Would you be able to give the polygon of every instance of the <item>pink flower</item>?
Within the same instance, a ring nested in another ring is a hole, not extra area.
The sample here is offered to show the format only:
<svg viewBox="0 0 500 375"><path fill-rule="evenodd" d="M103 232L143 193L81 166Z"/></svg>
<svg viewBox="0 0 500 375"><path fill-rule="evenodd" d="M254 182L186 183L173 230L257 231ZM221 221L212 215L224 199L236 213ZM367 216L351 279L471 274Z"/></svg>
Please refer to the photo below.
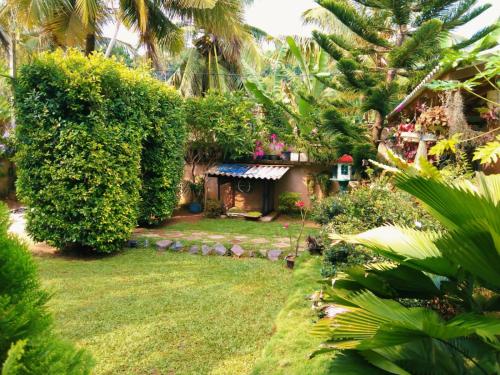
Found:
<svg viewBox="0 0 500 375"><path fill-rule="evenodd" d="M272 133L270 137L272 140L276 140L277 139L277 135L273 133L273 135Z"/></svg>
<svg viewBox="0 0 500 375"><path fill-rule="evenodd" d="M295 206L299 208L303 208L305 205L306 204L302 201L297 201L295 204Z"/></svg>
<svg viewBox="0 0 500 375"><path fill-rule="evenodd" d="M286 222L283 226L284 229L288 229L289 228L289 224L287 223Z"/></svg>

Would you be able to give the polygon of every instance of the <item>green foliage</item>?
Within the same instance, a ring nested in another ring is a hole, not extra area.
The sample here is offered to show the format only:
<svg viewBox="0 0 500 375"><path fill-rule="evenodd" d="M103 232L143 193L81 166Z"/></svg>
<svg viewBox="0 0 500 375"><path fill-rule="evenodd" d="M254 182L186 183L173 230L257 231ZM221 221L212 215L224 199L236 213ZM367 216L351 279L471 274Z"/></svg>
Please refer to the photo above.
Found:
<svg viewBox="0 0 500 375"><path fill-rule="evenodd" d="M313 220L323 225L322 231L324 236L332 232L343 234L359 232L389 223L416 228L427 228L438 229L439 227L436 223L410 195L394 189L392 185L386 180L378 180L369 185L363 185L347 193L343 193L315 202L310 214ZM340 245L335 244L326 251L322 273L326 276L334 275L339 268L343 268L345 264L349 265L371 263L380 259L364 246ZM337 259L338 253L346 251L346 257L341 261L331 261ZM324 241L329 244L328 240Z"/></svg>
<svg viewBox="0 0 500 375"><path fill-rule="evenodd" d="M401 46L395 48L390 52L389 56L391 60L392 66L402 68L414 68L417 64L436 53L436 50L439 50L440 38L442 27L442 21L435 19L423 23L413 34L411 38L407 39Z"/></svg>
<svg viewBox="0 0 500 375"><path fill-rule="evenodd" d="M241 93L221 94L214 92L210 92L204 97L195 97L188 100L186 106L188 130L190 135L188 142L188 154L192 155L191 159L210 161L217 160L236 160L248 157L253 152L258 130L253 111L254 104L244 97Z"/></svg>
<svg viewBox="0 0 500 375"><path fill-rule="evenodd" d="M331 239L364 246L387 259L364 266L347 267L336 277L335 288L328 287L326 302L335 302L339 312L334 316L324 318L315 325L314 332L329 341L317 354L341 349L346 355L333 366L340 374L362 365L368 373L388 373L409 374L418 368L425 372L468 374L498 373L498 355L500 327L498 316L498 302L500 260L498 239L500 234L498 207L500 200L500 176L479 174L474 182L450 183L445 181L428 166L420 170L408 166L396 175L396 185L422 202L425 208L442 226L443 230L417 230L402 226L387 225L355 235L339 235L331 232ZM419 307L406 307L407 302L417 298Z"/></svg>
<svg viewBox="0 0 500 375"><path fill-rule="evenodd" d="M211 199L207 199L204 209L204 216L208 218L219 218L223 213L223 209L222 204L220 201Z"/></svg>
<svg viewBox="0 0 500 375"><path fill-rule="evenodd" d="M144 86L144 95L141 95L141 109L145 115L142 124L148 133L142 144L141 166L142 184L139 222L145 224L159 224L171 216L179 200L180 181L182 180L184 169L184 147L186 136L185 111L182 99L176 92L170 89L164 84L152 79L143 79L140 84Z"/></svg>
<svg viewBox="0 0 500 375"><path fill-rule="evenodd" d="M446 50L457 52L449 35L449 31L470 21L483 12L488 6L474 7L476 0L456 0L423 2L411 0L398 1L346 0L319 0L319 5L327 11L332 23L330 28L341 31L329 36L319 32L313 32L314 39L331 57L337 61L336 68L340 74L336 74L328 86L345 95L351 91L359 94L359 105L354 106L351 102L351 112L340 111L345 107L334 102L332 104L347 121L352 117L362 118L364 122L375 122L371 137L374 145L378 144L387 114L394 108L394 104L404 96L405 91L418 77L422 78L436 66ZM479 51L497 44L494 34L499 27L498 26L486 28L465 43L457 43L456 48L462 48L476 42L480 43Z"/></svg>
<svg viewBox="0 0 500 375"><path fill-rule="evenodd" d="M474 154L473 160L478 160L482 164L495 164L500 158L500 135L498 135L494 141L489 142L483 146L477 148Z"/></svg>
<svg viewBox="0 0 500 375"><path fill-rule="evenodd" d="M351 29L356 35L375 45L383 47L388 47L388 42L383 38L381 38L370 23L369 16L365 15L364 17L358 13L355 7L346 2L335 0L321 0L317 2L331 12L345 25Z"/></svg>
<svg viewBox="0 0 500 375"><path fill-rule="evenodd" d="M462 135L461 133L457 133L448 139L444 139L440 140L430 149L429 154L430 155L440 156L445 154L447 152L456 153L457 151L457 145L460 141L460 139Z"/></svg>
<svg viewBox="0 0 500 375"><path fill-rule="evenodd" d="M0 352L0 366L2 375L45 374L89 374L92 362L88 354L82 351L77 351L70 345L59 341L52 333L52 320L47 311L46 304L49 297L47 293L40 288L36 267L30 256L28 249L17 240L7 234L8 211L4 204L0 204L0 211Z"/></svg>
<svg viewBox="0 0 500 375"><path fill-rule="evenodd" d="M300 213L300 209L294 204L302 199L300 193L294 192L284 192L279 195L278 200L278 210L280 213L287 214L295 215Z"/></svg>
<svg viewBox="0 0 500 375"><path fill-rule="evenodd" d="M128 239L139 218L143 221L156 222L169 215L175 203L182 165L183 118L179 108L181 103L176 94L152 79L146 71L132 71L115 61L97 54L87 57L73 51L65 53L59 51L52 54L42 54L31 63L21 68L16 87L17 137L18 195L30 208L27 213L27 229L35 240L47 242L59 248L71 246L105 252L115 251ZM141 203L141 176L143 186Z"/></svg>

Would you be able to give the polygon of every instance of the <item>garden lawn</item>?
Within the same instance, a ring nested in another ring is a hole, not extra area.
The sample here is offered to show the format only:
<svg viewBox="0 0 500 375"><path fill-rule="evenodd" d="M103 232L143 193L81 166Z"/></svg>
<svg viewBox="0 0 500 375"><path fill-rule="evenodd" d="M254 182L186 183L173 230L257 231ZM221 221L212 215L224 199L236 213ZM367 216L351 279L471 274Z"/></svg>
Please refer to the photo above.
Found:
<svg viewBox="0 0 500 375"><path fill-rule="evenodd" d="M280 217L278 221L266 222L243 220L245 219L211 219L205 218L198 221L193 221L180 222L168 225L164 229L179 231L203 231L212 233L233 234L243 234L254 237L287 237L290 233L283 228L284 223L288 223L293 236L299 235L300 227L300 219L294 218ZM308 234L317 235L320 229L312 223L309 223L304 230L305 237Z"/></svg>
<svg viewBox="0 0 500 375"><path fill-rule="evenodd" d="M322 339L311 335L313 323L317 318L317 313L311 308L312 302L308 297L321 287L318 281L322 262L322 257L314 257L304 254L298 259L291 284L291 292L283 308L278 315L276 321L276 332L266 345L261 357L257 362L251 375L324 375L331 374L342 375L331 370L332 356L327 354L309 359L310 354L320 347Z"/></svg>
<svg viewBox="0 0 500 375"><path fill-rule="evenodd" d="M55 315L57 331L64 337L89 350L96 360L95 374L249 374L273 332L273 322L287 298L292 273L285 269L282 262L274 263L261 259L236 259L212 256L206 257L180 253L167 253L160 255L149 249L127 250L115 256L89 260L59 257L36 257L43 284L53 295L49 308Z"/></svg>

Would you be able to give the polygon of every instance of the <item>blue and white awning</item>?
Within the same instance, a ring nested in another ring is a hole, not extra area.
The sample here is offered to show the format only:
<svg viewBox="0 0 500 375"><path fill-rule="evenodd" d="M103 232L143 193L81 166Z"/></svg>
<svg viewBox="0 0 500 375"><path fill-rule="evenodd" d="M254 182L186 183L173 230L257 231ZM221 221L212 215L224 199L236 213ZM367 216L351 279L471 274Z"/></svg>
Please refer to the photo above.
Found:
<svg viewBox="0 0 500 375"><path fill-rule="evenodd" d="M285 175L290 168L289 166L267 165L258 165L236 164L221 164L210 169L206 174L210 176L223 176L241 178L272 180L279 180Z"/></svg>

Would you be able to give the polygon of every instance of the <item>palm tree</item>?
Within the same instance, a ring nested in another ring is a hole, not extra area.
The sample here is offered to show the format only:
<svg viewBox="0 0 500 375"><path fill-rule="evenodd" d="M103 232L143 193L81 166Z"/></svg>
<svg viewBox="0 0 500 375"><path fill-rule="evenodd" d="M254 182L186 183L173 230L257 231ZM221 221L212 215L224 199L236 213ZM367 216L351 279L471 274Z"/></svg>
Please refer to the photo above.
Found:
<svg viewBox="0 0 500 375"><path fill-rule="evenodd" d="M424 206L445 228L443 232L417 230L389 225L356 235L344 235L331 234L331 238L367 247L388 260L369 265L348 267L327 285L326 299L330 304L329 314L315 325L314 332L328 340L316 354L340 350L333 363L332 371L340 373L413 374L419 373L454 374L491 374L499 372L500 325L498 304L500 288L500 218L498 214L500 201L500 175L486 176L480 173L473 182L451 183L442 179L437 169L423 159L420 171L399 159L393 159L402 170L389 168L396 173L396 185L422 202Z"/></svg>
<svg viewBox="0 0 500 375"><path fill-rule="evenodd" d="M18 9L20 20L27 25L37 25L52 41L56 45L64 47L71 46L83 46L87 55L96 49L96 40L102 36L102 26L109 22L118 22L138 33L141 46L145 48L148 56L154 63L158 63L158 48L180 50L184 42L184 33L178 23L186 22L193 23L195 27L209 30L219 35L229 35L237 29L241 20L241 8L249 1L225 0L119 0L117 8L114 1L110 0L24 0L20 2L13 0L6 0L9 7Z"/></svg>
<svg viewBox="0 0 500 375"><path fill-rule="evenodd" d="M372 111L375 115L372 131L372 141L377 145L384 125L384 118L391 108L391 102L405 85L410 86L413 80L417 80L437 64L445 48L449 48L449 32L458 26L462 26L488 9L490 5L475 6L478 0L439 0L426 2L418 0L383 1L361 0L318 0L319 5L324 9L307 12L305 16L306 21L322 25L333 22L333 26L326 30L327 34L317 31L312 34L320 46L337 61L336 67L340 76L331 83L335 87L346 87L359 93L363 100L363 111ZM499 26L493 25L481 30L470 38L451 47L457 49L463 48L481 39ZM333 30L342 29L341 34Z"/></svg>

